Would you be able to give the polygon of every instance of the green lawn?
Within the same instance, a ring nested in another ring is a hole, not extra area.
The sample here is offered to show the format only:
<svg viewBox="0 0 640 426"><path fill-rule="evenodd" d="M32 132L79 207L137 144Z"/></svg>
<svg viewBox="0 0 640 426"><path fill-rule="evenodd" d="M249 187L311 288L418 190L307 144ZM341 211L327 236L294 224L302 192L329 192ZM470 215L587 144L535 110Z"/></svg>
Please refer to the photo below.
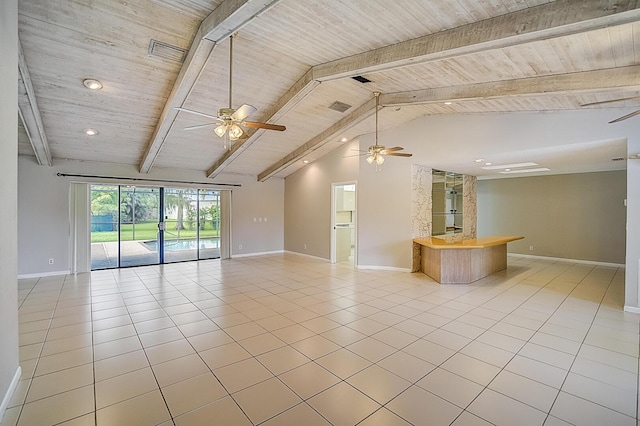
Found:
<svg viewBox="0 0 640 426"><path fill-rule="evenodd" d="M157 222L152 222L148 223L135 223L135 240L153 240L157 239ZM195 238L197 232L194 225L192 230L187 229L179 231L175 229L175 220L166 222L165 238L174 239L178 237L182 239ZM113 242L118 241L118 235L117 231L109 231L105 232L91 232L91 242ZM134 240L133 225L124 223L121 227L121 241L130 241ZM219 231L213 229L211 223L207 222L204 230L200 229L200 237L215 237L219 236Z"/></svg>

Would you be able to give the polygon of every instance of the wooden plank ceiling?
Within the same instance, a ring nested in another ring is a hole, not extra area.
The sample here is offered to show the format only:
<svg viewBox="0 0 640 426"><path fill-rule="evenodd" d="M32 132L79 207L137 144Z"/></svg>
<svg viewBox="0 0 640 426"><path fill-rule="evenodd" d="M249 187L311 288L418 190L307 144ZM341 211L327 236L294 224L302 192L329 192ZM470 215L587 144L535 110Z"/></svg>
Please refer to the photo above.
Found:
<svg viewBox="0 0 640 426"><path fill-rule="evenodd" d="M640 108L640 46L640 0L452 0L444 6L441 0L223 0L175 0L155 1L71 0L59 3L48 0L20 0L19 34L32 93L20 94L21 116L36 108L36 116L26 117L20 132L20 154L40 152L40 164L47 164L46 151L55 160L71 159L136 165L143 173L157 167L197 170L214 179L220 173L252 174L260 180L286 176L303 166L302 158L316 159L339 146L343 137L350 139L374 130L372 91L380 91L383 106L403 105L401 111L383 107L380 130L400 125L423 115L434 114L575 110L585 108ZM249 103L259 110L249 119L286 125L286 132L248 130L250 137L226 149L210 127L188 131L183 128L206 123L211 119L175 110L179 106L213 115L229 103L229 35L237 31L233 54L233 108ZM183 62L149 54L151 39L189 51ZM85 78L99 79L105 87L93 92L82 85ZM636 96L625 102L582 107L585 103ZM44 136L34 140L29 122L42 124ZM352 106L343 113L328 108L336 100ZM360 74L372 82L362 83L351 78ZM83 131L94 128L99 134L90 138Z"/></svg>

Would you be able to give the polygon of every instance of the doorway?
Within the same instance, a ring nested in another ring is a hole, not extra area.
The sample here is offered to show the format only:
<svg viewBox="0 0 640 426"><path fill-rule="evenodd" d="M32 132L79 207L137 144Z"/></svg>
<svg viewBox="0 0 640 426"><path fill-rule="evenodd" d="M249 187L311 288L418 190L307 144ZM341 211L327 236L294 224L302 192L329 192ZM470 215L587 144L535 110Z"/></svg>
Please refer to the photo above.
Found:
<svg viewBox="0 0 640 426"><path fill-rule="evenodd" d="M332 186L331 221L332 225L331 240L331 263L337 263L348 264L353 266L357 265L357 222L356 218L357 196L357 187L356 182L345 182L341 183L333 183Z"/></svg>
<svg viewBox="0 0 640 426"><path fill-rule="evenodd" d="M207 259L220 258L221 229L225 229L221 224L221 191L207 189L148 187L128 185L91 185L91 269L93 270Z"/></svg>

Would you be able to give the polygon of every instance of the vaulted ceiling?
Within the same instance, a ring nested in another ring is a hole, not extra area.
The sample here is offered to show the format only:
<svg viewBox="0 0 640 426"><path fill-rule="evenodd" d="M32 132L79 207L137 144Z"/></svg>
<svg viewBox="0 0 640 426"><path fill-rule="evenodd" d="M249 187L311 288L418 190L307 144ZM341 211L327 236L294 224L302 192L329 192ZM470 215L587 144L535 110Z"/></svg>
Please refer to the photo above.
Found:
<svg viewBox="0 0 640 426"><path fill-rule="evenodd" d="M161 0L20 0L19 35L23 54L20 61L20 114L19 153L36 156L41 164L54 164L57 158L130 164L145 173L157 166L201 171L211 178L223 172L255 175L259 180L287 176L303 166L304 157L318 158L358 135L373 132L375 105L372 92L381 91L380 129L398 126L425 115L437 114L573 110L592 108L640 109L640 0L402 0ZM178 106L212 115L229 103L229 38L233 33L233 108L249 103L258 109L250 120L286 125L286 132L247 129L248 136L226 149L211 127L186 131L186 127L212 122L205 117L176 110ZM99 80L104 88L93 91L82 86L86 78ZM351 106L343 112L328 108L337 101ZM626 101L583 106L590 103L631 97ZM89 127L99 132L94 137L84 134ZM158 50L150 51L152 39L160 43ZM370 82L355 81L359 75Z"/></svg>

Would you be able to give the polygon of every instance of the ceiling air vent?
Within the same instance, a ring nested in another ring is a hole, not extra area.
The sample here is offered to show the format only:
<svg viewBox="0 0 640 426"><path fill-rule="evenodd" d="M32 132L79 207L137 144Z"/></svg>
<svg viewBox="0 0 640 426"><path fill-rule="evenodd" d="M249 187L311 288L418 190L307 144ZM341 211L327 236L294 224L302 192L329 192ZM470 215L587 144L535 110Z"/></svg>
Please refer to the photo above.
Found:
<svg viewBox="0 0 640 426"><path fill-rule="evenodd" d="M352 106L345 103L338 101L336 101L330 105L329 108L336 111L343 113L352 107Z"/></svg>
<svg viewBox="0 0 640 426"><path fill-rule="evenodd" d="M185 59L187 54L187 50L156 40L152 39L149 46L148 51L149 54L155 56L163 58L169 60L182 63Z"/></svg>
<svg viewBox="0 0 640 426"><path fill-rule="evenodd" d="M356 76L351 78L361 83L368 83L372 81L362 76Z"/></svg>

